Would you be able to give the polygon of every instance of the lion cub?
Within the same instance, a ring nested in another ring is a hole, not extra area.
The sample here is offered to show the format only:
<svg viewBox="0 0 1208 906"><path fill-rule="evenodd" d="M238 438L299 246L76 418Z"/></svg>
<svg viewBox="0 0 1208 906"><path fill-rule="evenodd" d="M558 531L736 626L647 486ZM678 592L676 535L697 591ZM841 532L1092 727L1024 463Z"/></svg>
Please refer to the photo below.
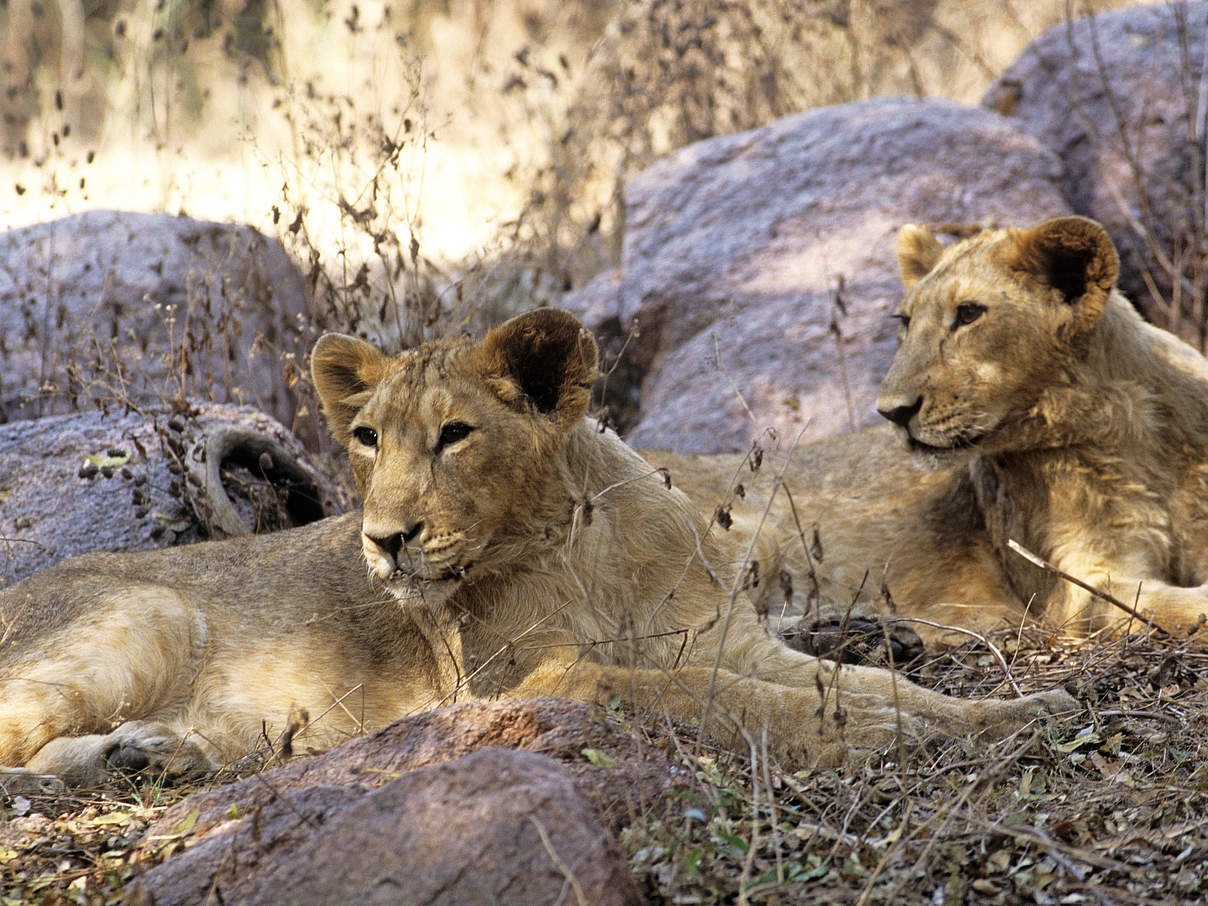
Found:
<svg viewBox="0 0 1208 906"><path fill-rule="evenodd" d="M630 704L701 722L711 735L742 750L765 733L772 756L791 766L834 763L849 753L945 734L1007 733L1035 718L1075 707L1059 690L1010 701L952 700L879 669L834 667L793 651L767 633L737 591L737 565L727 562L689 501L612 433L586 417L597 357L596 343L567 312L541 310L513 319L477 342L459 338L428 343L391 358L352 336L326 335L313 350L312 372L331 430L347 447L364 510L289 531L145 553L88 555L67 561L0 593L0 761L82 784L96 783L109 769L150 767L171 772L213 769L281 737L293 720L294 739L320 748L407 715L460 699L547 695L601 703L618 694Z"/></svg>
<svg viewBox="0 0 1208 906"><path fill-rule="evenodd" d="M1113 243L1099 223L1065 216L1025 229L994 229L944 247L925 227L905 226L898 237L898 256L906 294L893 316L900 322L899 346L879 391L878 410L892 425L798 449L784 473L783 484L795 494L796 514L779 494L761 537L765 570L787 566L798 589L818 588L824 601L877 603L886 589L900 616L982 631L1034 618L1075 636L1153 623L1178 638L1200 628L1208 612L1208 360L1183 342L1144 321L1115 287L1119 266ZM726 465L652 454L652 460L692 479L691 492L706 512L718 504L723 483L709 480ZM767 497L748 479L747 500L734 511L735 534L749 536ZM1017 546L1085 584L1076 584L1024 557ZM808 539L816 528L821 559L812 562L799 525ZM917 622L925 637L968 640ZM1117 605L1087 588L1114 596ZM777 475L780 462L763 469Z"/></svg>

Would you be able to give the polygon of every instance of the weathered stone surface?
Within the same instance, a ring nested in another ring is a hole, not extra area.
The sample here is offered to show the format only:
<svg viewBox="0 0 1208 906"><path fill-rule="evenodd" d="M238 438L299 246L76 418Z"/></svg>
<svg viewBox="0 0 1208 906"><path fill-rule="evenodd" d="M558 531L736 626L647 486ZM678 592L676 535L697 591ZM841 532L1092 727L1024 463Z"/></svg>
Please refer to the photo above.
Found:
<svg viewBox="0 0 1208 906"><path fill-rule="evenodd" d="M624 859L565 769L544 755L488 747L457 760L408 772L375 789L317 786L286 794L260 808L252 819L232 820L227 828L155 869L135 884L153 895L157 906L199 903L218 892L225 902L252 904L449 904L637 904L642 902Z"/></svg>
<svg viewBox="0 0 1208 906"><path fill-rule="evenodd" d="M92 211L0 234L0 422L73 410L73 400L131 400L141 405L188 397L255 405L292 427L298 402L285 372L302 364L311 338L305 331L310 294L300 274L280 244L247 226L203 222L165 214Z"/></svg>
<svg viewBox="0 0 1208 906"><path fill-rule="evenodd" d="M325 753L192 797L170 808L144 837L144 851L185 842L188 847L147 873L130 892L131 902L150 893L157 904L198 902L216 884L227 902L578 903L640 903L633 881L609 831L639 815L675 807L665 793L688 782L659 752L586 706L554 699L456 705L412 717Z"/></svg>
<svg viewBox="0 0 1208 906"><path fill-rule="evenodd" d="M347 509L347 495L311 461L300 443L272 418L249 407L201 403L180 410L127 414L91 412L18 421L0 426L0 584L8 584L65 557L96 550L136 550L254 531L267 531L307 522Z"/></svg>
<svg viewBox="0 0 1208 906"><path fill-rule="evenodd" d="M551 698L456 704L402 719L381 730L312 757L294 759L283 767L193 796L167 810L149 834L168 833L196 811L189 836L203 836L226 819L233 803L241 813L261 806L282 793L315 786L376 785L415 768L449 761L486 747L500 747L538 752L563 762L608 824L616 828L625 820L657 806L666 791L689 782L682 772L673 768L660 750L644 743L590 706ZM593 762L582 753L589 748L608 756ZM606 761L621 769L602 765Z"/></svg>
<svg viewBox="0 0 1208 906"><path fill-rule="evenodd" d="M1104 223L1123 255L1122 287L1156 321L1202 347L1205 341L1205 316L1193 308L1208 295L1208 249L1203 246L1205 151L1203 80L1208 57L1208 2L1141 5L1052 27L1031 44L985 95L985 105L1002 112L1058 153L1064 167L1064 185L1075 210ZM1176 272L1181 278L1181 306L1171 306ZM1151 276L1160 298L1154 299L1144 275Z"/></svg>
<svg viewBox="0 0 1208 906"><path fill-rule="evenodd" d="M938 100L880 99L801 113L749 132L700 142L669 155L626 186L626 231L620 270L606 274L563 301L602 337L607 353L617 354L635 324L619 370L609 377L608 398L635 415L627 426L630 443L699 453L739 450L766 428L774 428L782 440L823 438L874 421L875 388L892 355L896 326L887 316L901 293L892 245L902 223L1029 222L1070 211L1060 191L1060 162L1036 140L993 113Z"/></svg>

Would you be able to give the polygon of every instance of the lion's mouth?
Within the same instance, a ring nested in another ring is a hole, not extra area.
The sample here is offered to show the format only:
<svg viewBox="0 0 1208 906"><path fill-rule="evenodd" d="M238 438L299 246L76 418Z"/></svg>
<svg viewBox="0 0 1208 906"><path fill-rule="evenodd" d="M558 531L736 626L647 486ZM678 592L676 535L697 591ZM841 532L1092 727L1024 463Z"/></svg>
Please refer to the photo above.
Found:
<svg viewBox="0 0 1208 906"><path fill-rule="evenodd" d="M401 568L397 568L384 580L392 590L396 589L414 594L421 594L427 589L445 587L465 581L468 577L470 565L449 567L436 575L423 575Z"/></svg>
<svg viewBox="0 0 1208 906"><path fill-rule="evenodd" d="M909 449L912 453L940 456L966 450L976 446L984 437L984 435L977 435L970 437L959 438L945 445L932 445L917 439L907 429L906 436Z"/></svg>

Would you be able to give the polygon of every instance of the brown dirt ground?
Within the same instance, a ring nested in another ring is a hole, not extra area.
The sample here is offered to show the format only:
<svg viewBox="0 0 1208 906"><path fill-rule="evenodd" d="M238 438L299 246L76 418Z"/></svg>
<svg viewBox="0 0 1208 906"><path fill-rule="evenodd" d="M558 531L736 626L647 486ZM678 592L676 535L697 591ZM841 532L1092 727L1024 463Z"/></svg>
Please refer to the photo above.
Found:
<svg viewBox="0 0 1208 906"><path fill-rule="evenodd" d="M649 738L698 779L694 791L676 793L683 801L636 816L621 831L621 843L646 894L655 903L754 902L1138 904L1201 903L1208 895L1208 767L1203 756L1208 735L1208 652L1138 636L1071 646L1035 633L995 639L1016 684L1025 691L1065 685L1087 705L1087 713L1060 727L1038 728L991 747L956 741L936 746L906 766L890 752L878 762L841 772L787 773L702 749L691 730L615 715L622 725ZM147 828L171 805L197 789L160 789L149 783L87 794L0 803L0 903L118 903L126 883L173 847L138 848ZM924 684L961 696L1012 694L1001 664L984 645L970 644L912 665L912 675Z"/></svg>

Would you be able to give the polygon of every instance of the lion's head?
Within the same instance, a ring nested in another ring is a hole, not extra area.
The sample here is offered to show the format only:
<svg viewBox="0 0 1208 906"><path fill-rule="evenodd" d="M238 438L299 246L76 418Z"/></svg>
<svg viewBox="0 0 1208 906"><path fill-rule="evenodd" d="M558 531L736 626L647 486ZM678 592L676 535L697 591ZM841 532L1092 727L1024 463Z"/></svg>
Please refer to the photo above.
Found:
<svg viewBox="0 0 1208 906"><path fill-rule="evenodd" d="M1032 228L986 231L945 248L925 227L909 225L900 230L897 246L901 275L908 292L894 316L901 321L898 349L880 388L877 410L900 429L914 451L943 456L957 451L994 452L1025 447L1045 393L1060 387L1085 350L1116 281L1119 266L1116 251L1101 225L1078 216L1049 219Z"/></svg>
<svg viewBox="0 0 1208 906"><path fill-rule="evenodd" d="M349 451L353 473L363 500L362 549L370 568L400 600L445 598L471 575L490 574L521 559L534 534L546 534L569 515L550 513L546 491L560 446L587 411L597 358L596 343L571 314L546 308L520 316L489 332L480 343L461 338L432 342L391 357L363 340L333 333L320 337L312 356L312 373L331 432Z"/></svg>

